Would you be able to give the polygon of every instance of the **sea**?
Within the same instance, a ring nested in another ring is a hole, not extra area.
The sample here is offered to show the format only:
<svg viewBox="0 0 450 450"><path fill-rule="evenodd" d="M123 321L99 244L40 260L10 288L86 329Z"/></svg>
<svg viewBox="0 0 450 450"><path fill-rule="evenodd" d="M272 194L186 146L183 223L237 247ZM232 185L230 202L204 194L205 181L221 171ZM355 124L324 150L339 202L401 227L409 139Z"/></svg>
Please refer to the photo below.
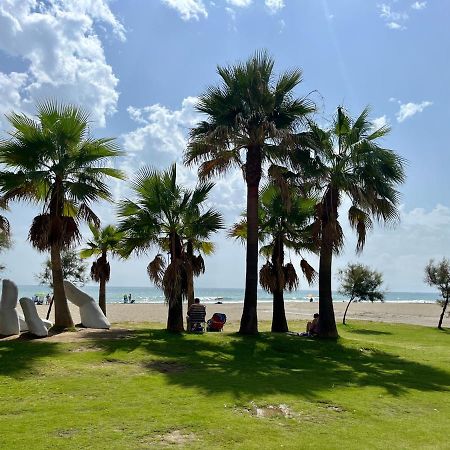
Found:
<svg viewBox="0 0 450 450"><path fill-rule="evenodd" d="M151 287L107 286L107 303L124 303L124 298L128 299L130 295L132 300L136 303L164 303L164 296L161 290ZM244 289L236 288L196 288L195 292L195 296L200 298L203 303L208 303L212 304L220 302L225 303L242 303L244 296ZM393 292L385 292L385 302L394 302L433 303L440 297L437 293L411 292ZM19 285L19 298L24 297L32 298L36 296L43 300L45 299L46 295L52 292L50 287L41 285ZM298 302L318 302L318 290L301 290L290 292L285 292L284 296L285 301ZM98 297L98 285L84 285L81 289L88 294L97 299ZM272 302L272 295L263 290L258 290L258 301L263 302ZM340 302L348 300L348 298L337 292L333 292L333 302Z"/></svg>

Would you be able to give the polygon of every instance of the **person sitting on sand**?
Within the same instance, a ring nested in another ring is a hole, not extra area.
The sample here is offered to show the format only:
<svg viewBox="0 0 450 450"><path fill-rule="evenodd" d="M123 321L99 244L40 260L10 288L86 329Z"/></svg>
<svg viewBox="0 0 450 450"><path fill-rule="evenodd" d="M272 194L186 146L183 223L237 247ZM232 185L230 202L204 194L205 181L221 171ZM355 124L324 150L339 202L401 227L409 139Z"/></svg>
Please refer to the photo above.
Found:
<svg viewBox="0 0 450 450"><path fill-rule="evenodd" d="M189 308L187 312L187 316L188 330L192 332L192 327L196 324L205 322L206 312L206 307L200 303L200 298L195 298L193 304Z"/></svg>
<svg viewBox="0 0 450 450"><path fill-rule="evenodd" d="M317 313L315 313L313 317L313 320L308 322L306 328L306 333L308 333L308 335L317 335L319 331L319 314Z"/></svg>

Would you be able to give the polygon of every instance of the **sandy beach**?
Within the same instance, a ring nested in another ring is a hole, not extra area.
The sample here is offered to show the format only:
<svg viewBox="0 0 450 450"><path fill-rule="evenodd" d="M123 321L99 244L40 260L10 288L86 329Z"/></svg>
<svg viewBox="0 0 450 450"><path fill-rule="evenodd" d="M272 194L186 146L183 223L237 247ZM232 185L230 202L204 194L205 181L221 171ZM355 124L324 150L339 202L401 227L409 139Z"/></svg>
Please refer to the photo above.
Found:
<svg viewBox="0 0 450 450"><path fill-rule="evenodd" d="M437 326L438 321L441 310L440 306L436 304L404 303L361 303L352 304L347 315L347 320L366 320L379 322L402 323L429 326ZM137 323L142 322L165 323L167 318L167 306L163 304L145 304L107 304L108 319L113 323L133 322ZM286 302L286 314L288 321L307 321L318 309L318 303ZM207 319L215 312L222 312L226 314L229 322L236 323L240 321L243 303L225 303L223 304L207 304ZM258 306L258 320L263 321L270 321L272 316L272 305L268 302L260 302ZM347 303L340 302L334 304L337 321L341 321ZM79 323L80 319L76 306L70 305L75 323ZM40 316L45 318L48 306L42 305L37 307ZM444 326L450 324L450 319L446 317L444 321ZM186 304L183 309L186 311Z"/></svg>

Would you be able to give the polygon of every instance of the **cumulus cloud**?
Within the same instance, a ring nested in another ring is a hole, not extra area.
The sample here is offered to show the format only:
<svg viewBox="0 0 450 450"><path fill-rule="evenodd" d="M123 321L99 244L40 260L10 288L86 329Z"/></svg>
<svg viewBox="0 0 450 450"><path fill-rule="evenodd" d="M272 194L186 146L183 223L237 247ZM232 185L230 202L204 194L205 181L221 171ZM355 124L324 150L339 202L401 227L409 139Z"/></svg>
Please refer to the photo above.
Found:
<svg viewBox="0 0 450 450"><path fill-rule="evenodd" d="M149 157L159 153L167 154L174 159L180 157L186 146L188 130L198 122L199 118L199 114L195 111L194 106L197 100L195 97L187 97L182 102L180 110L171 110L163 105L157 104L140 108L128 107L127 111L132 119L139 124L139 127L132 131L123 135L124 147L127 151L135 152L145 152Z"/></svg>
<svg viewBox="0 0 450 450"><path fill-rule="evenodd" d="M388 120L386 115L383 115L383 116L373 119L372 122L373 128L376 130L388 125Z"/></svg>
<svg viewBox="0 0 450 450"><path fill-rule="evenodd" d="M202 16L207 19L208 15L207 10L202 0L162 0L165 4L174 9L178 11L182 19L186 21L193 19L198 21Z"/></svg>
<svg viewBox="0 0 450 450"><path fill-rule="evenodd" d="M123 160L120 168L132 176L142 165L150 165L159 169L165 169L174 162L178 162L178 182L188 186L193 186L197 181L197 167L187 168L181 164L183 154L187 146L189 130L197 124L202 117L195 109L197 97L188 97L183 99L179 109L170 109L163 105L158 104L137 108L131 106L126 109L137 125L135 129L121 136L122 146L127 155ZM212 197L212 204L224 211L228 220L233 222L245 206L245 186L243 181L242 173L238 170L227 173L226 178L219 178L215 180L216 185ZM122 192L115 192L118 197L123 196ZM124 189L119 185L117 189Z"/></svg>
<svg viewBox="0 0 450 450"><path fill-rule="evenodd" d="M114 16L105 0L77 0L38 2L34 0L11 0L0 3L0 49L12 56L19 58L28 65L25 72L1 73L1 85L9 84L9 95L0 97L0 109L13 107L27 111L36 101L43 98L52 97L81 104L91 110L93 119L101 126L105 125L106 117L115 112L119 94L116 89L118 81L112 70L111 66L107 64L102 43L96 31L96 23L106 23L121 40L125 40L125 31L123 26Z"/></svg>
<svg viewBox="0 0 450 450"><path fill-rule="evenodd" d="M396 115L399 124L408 118L413 116L418 113L420 113L427 107L431 106L433 103L429 101L424 101L420 103L415 103L409 102L405 104L400 103L400 108Z"/></svg>
<svg viewBox="0 0 450 450"><path fill-rule="evenodd" d="M400 209L400 222L395 228L376 226L368 236L365 248L359 259L384 273L387 287L391 290L422 291L427 288L423 280L424 268L430 259L440 259L445 256L444 250L450 248L450 207L438 204L429 211L419 207L408 211L403 205ZM344 230L347 240L345 252L336 262L335 267L341 267L349 261L355 261L357 257L353 251L356 239L354 234L344 222Z"/></svg>
<svg viewBox="0 0 450 450"><path fill-rule="evenodd" d="M269 11L269 12L273 14L278 12L279 11L284 8L285 4L284 5L284 0L265 0L265 4Z"/></svg>
<svg viewBox="0 0 450 450"><path fill-rule="evenodd" d="M2 115L11 111L19 109L21 104L21 98L22 92L27 83L28 77L26 73L21 73L13 72L8 75L0 72L0 114Z"/></svg>
<svg viewBox="0 0 450 450"><path fill-rule="evenodd" d="M423 2L417 1L415 1L412 5L411 3L411 8L416 10L420 10L425 9L427 5L427 1L421 1Z"/></svg>
<svg viewBox="0 0 450 450"><path fill-rule="evenodd" d="M204 1L205 0L160 0L166 5L178 11L182 19L186 21L193 19L198 21L201 18L208 18L208 9ZM225 11L233 17L236 14L232 8L248 8L256 3L252 0L225 0L224 3L230 6L225 6ZM264 4L267 10L270 14L274 14L281 10L285 5L284 0L264 0ZM209 7L213 7L217 6L217 2L209 1Z"/></svg>
<svg viewBox="0 0 450 450"><path fill-rule="evenodd" d="M247 7L251 5L252 4L252 0L226 0L228 4L231 4L232 6L239 7Z"/></svg>

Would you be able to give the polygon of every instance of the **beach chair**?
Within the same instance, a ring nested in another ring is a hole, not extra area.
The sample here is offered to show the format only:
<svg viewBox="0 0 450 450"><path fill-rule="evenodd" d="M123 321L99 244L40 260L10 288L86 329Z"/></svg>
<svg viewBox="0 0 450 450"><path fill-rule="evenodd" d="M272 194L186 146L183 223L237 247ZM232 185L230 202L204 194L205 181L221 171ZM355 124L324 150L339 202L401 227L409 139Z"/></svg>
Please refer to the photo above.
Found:
<svg viewBox="0 0 450 450"><path fill-rule="evenodd" d="M202 333L206 331L206 311L204 307L195 308L196 304L192 306L194 307L190 310L190 314L187 318L187 330L190 332L195 332Z"/></svg>
<svg viewBox="0 0 450 450"><path fill-rule="evenodd" d="M212 317L207 322L207 331L214 332L219 332L223 331L223 327L226 322L227 319L225 314L223 313L214 313Z"/></svg>

